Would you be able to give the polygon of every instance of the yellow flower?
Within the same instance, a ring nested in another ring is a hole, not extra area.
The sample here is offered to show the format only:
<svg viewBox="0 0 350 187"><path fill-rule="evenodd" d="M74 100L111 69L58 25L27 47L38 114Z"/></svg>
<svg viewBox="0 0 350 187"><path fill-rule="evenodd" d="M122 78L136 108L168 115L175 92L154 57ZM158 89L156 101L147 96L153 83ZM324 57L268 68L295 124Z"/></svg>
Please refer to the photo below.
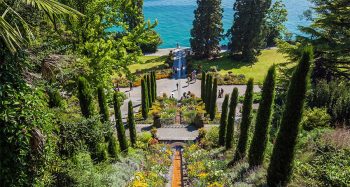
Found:
<svg viewBox="0 0 350 187"><path fill-rule="evenodd" d="M224 185L217 182L216 182L209 184L208 187L224 187Z"/></svg>
<svg viewBox="0 0 350 187"><path fill-rule="evenodd" d="M201 172L198 176L201 180L207 179L206 178L208 175L208 173Z"/></svg>

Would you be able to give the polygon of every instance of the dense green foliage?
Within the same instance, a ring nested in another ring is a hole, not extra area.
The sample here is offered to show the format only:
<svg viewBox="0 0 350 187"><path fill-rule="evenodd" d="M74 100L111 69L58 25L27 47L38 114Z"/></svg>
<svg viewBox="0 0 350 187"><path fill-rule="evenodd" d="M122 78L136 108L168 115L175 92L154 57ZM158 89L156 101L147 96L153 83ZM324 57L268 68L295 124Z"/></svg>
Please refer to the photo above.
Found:
<svg viewBox="0 0 350 187"><path fill-rule="evenodd" d="M130 140L132 147L135 147L136 143L136 128L134 118L134 114L132 101L130 100L128 103L128 124L130 136Z"/></svg>
<svg viewBox="0 0 350 187"><path fill-rule="evenodd" d="M93 101L92 90L91 90L89 82L83 77L79 77L78 82L78 96L82 115L87 118L92 117L94 114L94 110L95 110Z"/></svg>
<svg viewBox="0 0 350 187"><path fill-rule="evenodd" d="M141 101L142 108L141 106L142 114L143 118L146 119L148 118L149 105L148 102L149 101L148 98L148 93L147 84L145 79L142 79L141 82L141 97L142 103Z"/></svg>
<svg viewBox="0 0 350 187"><path fill-rule="evenodd" d="M242 120L240 124L240 134L239 139L234 157L233 162L233 163L238 161L244 158L246 154L247 145L248 141L248 134L249 128L251 124L252 118L252 114L253 94L254 81L253 79L249 79L245 93L245 95L242 110Z"/></svg>
<svg viewBox="0 0 350 187"><path fill-rule="evenodd" d="M224 146L225 144L225 137L227 124L228 114L229 95L227 94L226 94L222 105L222 109L220 121L219 136L219 144L220 146Z"/></svg>
<svg viewBox="0 0 350 187"><path fill-rule="evenodd" d="M304 102L306 97L306 93L308 85L308 75L313 58L313 52L311 47L306 48L296 69L291 80L287 95L287 99L286 104L281 122L280 128L273 151L269 167L268 169L267 182L269 186L286 186L290 179L292 171L295 152L295 147L299 130L299 124L301 120L304 108Z"/></svg>
<svg viewBox="0 0 350 187"><path fill-rule="evenodd" d="M205 93L206 89L206 74L203 70L201 80L201 98L204 102L205 101L206 95L206 91Z"/></svg>
<svg viewBox="0 0 350 187"><path fill-rule="evenodd" d="M350 94L348 90L350 89L350 84L345 81L332 81L328 82L324 80L320 80L313 86L311 92L308 97L308 105L312 107L326 108L327 112L331 115L333 124L341 126L343 125L350 126Z"/></svg>
<svg viewBox="0 0 350 187"><path fill-rule="evenodd" d="M217 97L217 89L218 83L217 85L217 80L215 77L212 90L211 98L210 103L211 101L210 108L210 119L213 120L214 120L216 114L217 108L217 103L216 105Z"/></svg>
<svg viewBox="0 0 350 187"><path fill-rule="evenodd" d="M304 130L309 131L319 128L325 128L329 127L329 126L331 119L330 115L327 113L326 109L322 108L315 108L311 109L306 109L304 113L303 112L303 117L301 121L301 125Z"/></svg>
<svg viewBox="0 0 350 187"><path fill-rule="evenodd" d="M114 105L115 117L117 133L120 149L123 152L128 152L128 145L125 133L125 130L124 125L122 119L122 115L120 109L120 103L117 98L117 93L114 93L113 97Z"/></svg>
<svg viewBox="0 0 350 187"><path fill-rule="evenodd" d="M222 38L223 28L222 17L223 19L223 10L221 7L221 0L197 0L197 8L194 12L195 16L193 23L193 27L191 31L191 38L190 40L191 48L194 53L195 57L200 58L207 58L219 55L220 49L219 45Z"/></svg>
<svg viewBox="0 0 350 187"><path fill-rule="evenodd" d="M259 106L256 119L255 125L254 134L249 151L249 166L253 168L262 164L264 160L266 145L268 141L268 136L270 121L271 121L272 107L273 105L275 92L276 76L275 66L271 66L265 79L262 90L262 97Z"/></svg>
<svg viewBox="0 0 350 187"><path fill-rule="evenodd" d="M271 4L271 0L237 0L234 4L234 22L232 27L229 32L231 35L231 40L229 45L233 56L237 56L244 61L251 62L256 61L256 56L260 54L260 49L263 43L264 39L261 34L264 23L264 19L269 8Z"/></svg>
<svg viewBox="0 0 350 187"><path fill-rule="evenodd" d="M284 37L288 37L289 33L287 33L287 30L284 24L288 19L287 20L288 13L286 9L285 4L281 1L283 0L279 0L275 1L267 12L264 28L263 32L264 32L266 39L265 38L266 47L272 47L276 45L276 39L281 39Z"/></svg>
<svg viewBox="0 0 350 187"><path fill-rule="evenodd" d="M58 89L49 89L48 88L47 93L49 97L49 101L48 103L50 108L61 107L63 105L63 101L59 91Z"/></svg>
<svg viewBox="0 0 350 187"><path fill-rule="evenodd" d="M238 102L238 89L235 87L232 92L231 97L229 108L228 119L227 127L226 131L226 135L225 136L226 140L225 145L226 149L228 149L232 148L232 142L234 133L234 129L236 113L236 109Z"/></svg>
<svg viewBox="0 0 350 187"><path fill-rule="evenodd" d="M107 104L105 91L103 87L101 86L99 86L97 91L98 95L98 101L99 107L100 111L99 109L101 120L101 122L106 123L104 122L109 122L109 116L110 118L109 112L109 108Z"/></svg>
<svg viewBox="0 0 350 187"><path fill-rule="evenodd" d="M350 78L350 68L349 64L350 60L350 56L349 52L350 48L350 17L349 0L310 0L314 6L312 7L313 12L309 17L313 23L309 26L300 26L301 30L304 34L303 36L299 36L299 41L303 43L304 45L310 43L314 46L315 60L315 65L313 73L313 79L317 79L324 78L329 80L333 77L345 77L348 81Z"/></svg>

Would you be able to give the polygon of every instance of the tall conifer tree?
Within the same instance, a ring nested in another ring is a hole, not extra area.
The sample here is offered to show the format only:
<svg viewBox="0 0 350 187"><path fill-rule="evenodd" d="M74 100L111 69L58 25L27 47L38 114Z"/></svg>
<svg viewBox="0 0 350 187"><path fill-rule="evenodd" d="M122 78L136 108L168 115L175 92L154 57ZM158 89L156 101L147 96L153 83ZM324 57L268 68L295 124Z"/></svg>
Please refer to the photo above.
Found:
<svg viewBox="0 0 350 187"><path fill-rule="evenodd" d="M252 62L256 61L256 56L260 54L260 49L264 40L264 38L261 33L262 27L264 24L264 19L271 4L271 0L237 0L234 4L234 23L231 29L231 41L229 45L231 52L233 56L239 56L243 61Z"/></svg>
<svg viewBox="0 0 350 187"><path fill-rule="evenodd" d="M202 74L201 87L201 95L202 101L206 102L205 101L206 95L205 96L206 92L205 93L206 89L206 74L203 70Z"/></svg>
<svg viewBox="0 0 350 187"><path fill-rule="evenodd" d="M84 117L88 118L93 116L94 110L93 100L92 93L89 82L83 77L79 77L78 82L78 95L81 111Z"/></svg>
<svg viewBox="0 0 350 187"><path fill-rule="evenodd" d="M210 109L211 100L212 88L212 76L208 74L208 76L206 86L207 87L206 90L206 100L205 105L206 103L205 107L206 105L206 112L208 113L210 112L209 108Z"/></svg>
<svg viewBox="0 0 350 187"><path fill-rule="evenodd" d="M118 140L120 148L121 151L126 152L128 151L128 147L125 133L125 129L122 120L122 116L120 108L120 104L118 100L118 95L116 91L113 96L114 104L115 117L116 125Z"/></svg>
<svg viewBox="0 0 350 187"><path fill-rule="evenodd" d="M150 96L152 103L155 101L154 94L154 83L153 72L151 72L149 76L150 80L150 93L151 95Z"/></svg>
<svg viewBox="0 0 350 187"><path fill-rule="evenodd" d="M288 89L286 106L283 115L281 122L280 128L273 151L271 159L268 170L267 181L268 185L272 187L275 186L287 186L290 179L292 173L293 163L295 152L295 148L299 131L299 125L302 117L308 82L309 77L308 74L313 57L312 48L308 46L304 51L301 59L293 75Z"/></svg>
<svg viewBox="0 0 350 187"><path fill-rule="evenodd" d="M260 165L263 163L265 152L266 146L268 139L268 134L269 125L271 120L271 116L274 99L275 92L276 76L275 66L273 64L270 68L264 82L262 90L262 95L257 114L253 139L249 151L249 159L248 159L250 167L255 167Z"/></svg>
<svg viewBox="0 0 350 187"><path fill-rule="evenodd" d="M217 96L217 80L215 77L212 89L211 99L210 102L211 102L210 107L210 119L213 120L214 120L217 108L216 106Z"/></svg>
<svg viewBox="0 0 350 187"><path fill-rule="evenodd" d="M154 87L153 87L154 101L155 101L157 97L157 84L156 73L157 72L153 71L153 77Z"/></svg>
<svg viewBox="0 0 350 187"><path fill-rule="evenodd" d="M101 122L108 122L109 120L109 111L106 99L106 97L104 92L104 88L101 86L99 86L98 89L98 100L100 112L101 120Z"/></svg>
<svg viewBox="0 0 350 187"><path fill-rule="evenodd" d="M130 139L132 147L134 147L136 144L136 137L137 137L135 125L134 116L133 105L131 99L128 103L128 125L129 127Z"/></svg>
<svg viewBox="0 0 350 187"><path fill-rule="evenodd" d="M150 75L148 74L147 73L146 78L147 89L148 95L148 108L152 108L152 103L153 105L152 98L152 89Z"/></svg>
<svg viewBox="0 0 350 187"><path fill-rule="evenodd" d="M231 95L230 108L228 116L228 120L226 134L226 149L228 149L232 148L232 142L234 131L234 125L235 121L236 109L238 102L238 90L235 86Z"/></svg>
<svg viewBox="0 0 350 187"><path fill-rule="evenodd" d="M148 110L149 112L148 105L148 92L147 85L144 78L143 80L142 78L141 83L141 95L142 115L145 120L146 119L148 118Z"/></svg>
<svg viewBox="0 0 350 187"><path fill-rule="evenodd" d="M230 95L226 94L222 105L222 109L220 122L219 133L219 144L220 146L224 146L225 144L225 137L227 124L228 106L229 100L229 96Z"/></svg>
<svg viewBox="0 0 350 187"><path fill-rule="evenodd" d="M206 58L214 56L219 54L220 50L219 44L222 38L223 28L222 20L223 16L223 10L221 7L221 0L197 0L198 8L194 11L195 17L193 23L193 27L191 31L191 37L190 41L192 50L197 58Z"/></svg>
<svg viewBox="0 0 350 187"><path fill-rule="evenodd" d="M233 163L244 158L246 154L246 151L248 136L249 127L251 123L252 118L251 114L252 110L253 98L253 88L254 84L253 79L249 79L245 93L244 101L243 103L242 120L240 126L240 135L238 143L233 161Z"/></svg>

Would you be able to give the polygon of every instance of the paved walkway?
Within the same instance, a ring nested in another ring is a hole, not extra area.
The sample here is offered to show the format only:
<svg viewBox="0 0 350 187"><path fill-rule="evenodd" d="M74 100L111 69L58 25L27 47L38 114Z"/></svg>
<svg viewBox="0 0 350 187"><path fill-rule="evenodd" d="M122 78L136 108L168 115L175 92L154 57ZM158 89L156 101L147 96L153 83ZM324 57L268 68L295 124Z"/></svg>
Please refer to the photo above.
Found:
<svg viewBox="0 0 350 187"><path fill-rule="evenodd" d="M171 79L162 79L157 81L157 95L162 96L164 92L168 97L173 93L175 98L180 99L183 93L189 91L194 94L198 97L200 97L201 87L201 80L197 80L196 82L192 81L189 86L186 79L177 79L179 80ZM125 121L127 116L128 104L129 100L133 100L134 112L138 112L141 105L141 87L135 87L131 92L129 88L120 88L120 91L126 94L127 98L121 108L123 119ZM237 87L239 91L239 95L244 95L246 87L245 85L225 85L221 86L218 86L218 90L222 88L224 89L224 94L231 94L234 87ZM221 111L221 109L224 98L218 98L217 101L218 110ZM259 86L254 86L254 92L259 92L260 90ZM242 105L239 105L237 111L238 113ZM179 89L176 88L176 83L180 84L179 85ZM257 104L252 107L257 108ZM112 116L112 120L115 118Z"/></svg>

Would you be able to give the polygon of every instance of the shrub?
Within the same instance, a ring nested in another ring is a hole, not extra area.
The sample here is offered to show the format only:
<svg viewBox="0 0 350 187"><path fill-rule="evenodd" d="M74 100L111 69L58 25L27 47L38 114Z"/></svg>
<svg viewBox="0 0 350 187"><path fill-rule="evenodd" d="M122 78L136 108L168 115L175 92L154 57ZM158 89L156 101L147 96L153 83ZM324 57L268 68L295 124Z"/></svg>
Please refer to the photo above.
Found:
<svg viewBox="0 0 350 187"><path fill-rule="evenodd" d="M49 97L49 101L48 103L50 108L61 107L63 104L62 98L59 92L59 90L53 89L48 89L47 93Z"/></svg>
<svg viewBox="0 0 350 187"><path fill-rule="evenodd" d="M329 127L331 118L329 114L327 113L326 109L322 108L316 108L312 109L307 109L304 113L303 118L301 122L303 129L308 131L312 130L316 128L320 128Z"/></svg>

